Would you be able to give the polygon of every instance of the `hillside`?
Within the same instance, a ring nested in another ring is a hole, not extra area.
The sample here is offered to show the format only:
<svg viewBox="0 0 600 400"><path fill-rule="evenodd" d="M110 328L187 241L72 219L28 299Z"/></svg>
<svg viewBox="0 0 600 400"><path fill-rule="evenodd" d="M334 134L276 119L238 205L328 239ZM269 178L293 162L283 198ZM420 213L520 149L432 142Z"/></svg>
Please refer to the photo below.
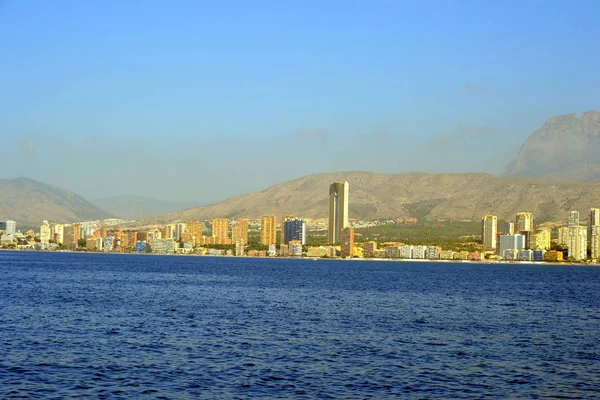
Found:
<svg viewBox="0 0 600 400"><path fill-rule="evenodd" d="M101 209L105 210L118 217L137 220L149 216L181 210L199 205L198 202L168 201L155 199L134 195L123 195L114 197L92 200L91 202Z"/></svg>
<svg viewBox="0 0 600 400"><path fill-rule="evenodd" d="M19 178L0 180L0 220L14 220L22 227L39 226L43 220L62 222L70 222L108 218L113 216L109 213L100 209L83 198L69 191L44 184L28 178Z"/></svg>
<svg viewBox="0 0 600 400"><path fill-rule="evenodd" d="M579 118L577 114L562 115L550 118L543 126L528 137L514 161L508 165L503 175L509 177L520 177L525 176L568 181L591 182L600 182L600 111L587 111Z"/></svg>
<svg viewBox="0 0 600 400"><path fill-rule="evenodd" d="M384 174L369 172L340 172L309 175L301 178L275 185L262 191L235 196L220 203L149 218L144 222L157 223L179 220L192 220L216 217L238 218L242 217L255 218L265 214L293 214L307 218L327 217L329 184L335 181L347 180L350 184L350 217L357 219L372 219L390 217L415 217L427 219L478 219L490 212L504 219L512 220L518 211L532 211L536 216L537 221L563 221L569 209L580 210L583 216L591 206L600 206L600 183L569 183L527 178L514 179L476 173L462 174L430 174L422 173Z"/></svg>

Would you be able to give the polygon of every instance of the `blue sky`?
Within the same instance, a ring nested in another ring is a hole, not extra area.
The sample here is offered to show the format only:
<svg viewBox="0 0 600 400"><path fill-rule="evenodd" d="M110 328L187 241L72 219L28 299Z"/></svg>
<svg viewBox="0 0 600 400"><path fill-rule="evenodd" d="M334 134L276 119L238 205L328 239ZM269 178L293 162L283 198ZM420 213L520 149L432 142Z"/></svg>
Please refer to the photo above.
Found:
<svg viewBox="0 0 600 400"><path fill-rule="evenodd" d="M317 172L364 170L389 173L412 172L487 172L499 175L527 137L551 116L600 109L599 1L422 1L277 1L32 1L0 0L0 151L3 161L0 178L26 176L94 198L130 193L165 199L211 201L266 187L285 180Z"/></svg>

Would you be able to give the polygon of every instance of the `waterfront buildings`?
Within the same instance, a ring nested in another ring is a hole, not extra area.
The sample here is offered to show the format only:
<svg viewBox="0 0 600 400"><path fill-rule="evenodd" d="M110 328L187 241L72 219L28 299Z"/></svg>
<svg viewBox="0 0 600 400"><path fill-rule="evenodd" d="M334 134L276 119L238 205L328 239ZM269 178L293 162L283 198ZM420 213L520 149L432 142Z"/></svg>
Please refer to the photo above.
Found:
<svg viewBox="0 0 600 400"><path fill-rule="evenodd" d="M594 260L600 260L600 225L594 225L596 226L592 226L591 235L591 247L591 258Z"/></svg>
<svg viewBox="0 0 600 400"><path fill-rule="evenodd" d="M293 219L286 219L283 225L282 229L284 234L282 244L287 244L291 241L300 241L301 245L306 245L306 223L301 219L295 218Z"/></svg>
<svg viewBox="0 0 600 400"><path fill-rule="evenodd" d="M531 236L534 230L534 221L533 214L529 212L520 212L516 214L515 226L515 230L517 234L525 235L525 247L530 249L531 245Z"/></svg>
<svg viewBox="0 0 600 400"><path fill-rule="evenodd" d="M277 232L277 219L275 215L266 215L261 218L261 224L260 241L261 245L272 245L276 244L277 238L276 234Z"/></svg>
<svg viewBox="0 0 600 400"><path fill-rule="evenodd" d="M491 250L495 250L497 247L497 216L491 215L485 215L482 220L482 239L485 249Z"/></svg>
<svg viewBox="0 0 600 400"><path fill-rule="evenodd" d="M14 235L16 232L16 222L11 220L6 220L8 221L0 221L0 230L4 231L8 235Z"/></svg>
<svg viewBox="0 0 600 400"><path fill-rule="evenodd" d="M228 219L224 218L214 218L212 221L212 235L214 238L216 244L229 244L229 223Z"/></svg>
<svg viewBox="0 0 600 400"><path fill-rule="evenodd" d="M340 243L341 239L341 233L348 225L349 183L345 181L343 182L335 182L330 185L329 196L329 215L328 238L329 243L332 244Z"/></svg>
<svg viewBox="0 0 600 400"><path fill-rule="evenodd" d="M51 236L53 240L54 240L56 244L62 244L64 240L64 225L62 224L51 224Z"/></svg>
<svg viewBox="0 0 600 400"><path fill-rule="evenodd" d="M363 243L363 256L367 258L372 258L374 255L374 253L377 249L377 242L373 241L370 241Z"/></svg>
<svg viewBox="0 0 600 400"><path fill-rule="evenodd" d="M574 261L587 260L587 228L579 225L579 211L570 211L569 214L568 226L569 230L568 258Z"/></svg>
<svg viewBox="0 0 600 400"><path fill-rule="evenodd" d="M593 233L593 228L596 226L600 226L600 208L591 208L588 220L588 238L590 241Z"/></svg>
<svg viewBox="0 0 600 400"><path fill-rule="evenodd" d="M526 248L526 240L525 235L519 234L514 234L512 235L500 235L499 250L499 254L504 257L505 251L508 250L515 250L517 251Z"/></svg>
<svg viewBox="0 0 600 400"><path fill-rule="evenodd" d="M354 257L354 241L355 235L353 227L348 226L343 229L342 230L340 238L341 250L341 257Z"/></svg>
<svg viewBox="0 0 600 400"><path fill-rule="evenodd" d="M185 223L177 223L175 227L175 233L174 237L177 241L181 240L183 235L185 232L187 228L187 224Z"/></svg>
<svg viewBox="0 0 600 400"><path fill-rule="evenodd" d="M247 218L243 218L238 220L238 225L240 229L240 237L246 245L248 242L248 229L249 221Z"/></svg>
<svg viewBox="0 0 600 400"><path fill-rule="evenodd" d="M63 244L69 249L74 250L78 247L78 241L81 236L81 226L78 224L73 224L64 227L64 240Z"/></svg>
<svg viewBox="0 0 600 400"><path fill-rule="evenodd" d="M565 246L569 246L570 240L569 231L569 227L560 227L558 230L558 245Z"/></svg>
<svg viewBox="0 0 600 400"><path fill-rule="evenodd" d="M532 236L531 245L531 249L538 250L550 250L551 246L551 228L542 228Z"/></svg>
<svg viewBox="0 0 600 400"><path fill-rule="evenodd" d="M51 229L49 224L47 220L44 220L42 225L40 227L40 243L45 245L49 244L49 243L51 239Z"/></svg>

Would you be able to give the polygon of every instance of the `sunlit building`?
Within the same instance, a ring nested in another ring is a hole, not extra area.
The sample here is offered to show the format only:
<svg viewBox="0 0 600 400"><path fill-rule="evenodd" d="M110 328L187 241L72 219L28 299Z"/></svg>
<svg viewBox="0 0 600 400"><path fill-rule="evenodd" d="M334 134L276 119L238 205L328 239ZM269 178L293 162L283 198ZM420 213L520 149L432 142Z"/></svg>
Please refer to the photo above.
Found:
<svg viewBox="0 0 600 400"><path fill-rule="evenodd" d="M277 219L275 215L266 215L261 218L261 222L260 243L263 245L267 245L276 244L277 238L276 233L277 235Z"/></svg>
<svg viewBox="0 0 600 400"><path fill-rule="evenodd" d="M497 222L498 224L497 216L491 215L485 215L482 220L482 240L485 249L491 250L495 250L497 247Z"/></svg>
<svg viewBox="0 0 600 400"><path fill-rule="evenodd" d="M329 196L329 216L328 239L330 244L340 243L341 237L341 231L348 226L349 185L349 182L336 182L330 185Z"/></svg>
<svg viewBox="0 0 600 400"><path fill-rule="evenodd" d="M229 220L225 218L214 218L212 221L212 235L214 238L216 244L229 244Z"/></svg>
<svg viewBox="0 0 600 400"><path fill-rule="evenodd" d="M516 214L515 227L516 234L520 234L525 236L525 247L530 249L531 243L531 237L533 233L534 229L534 218L532 213L528 212L521 212Z"/></svg>
<svg viewBox="0 0 600 400"><path fill-rule="evenodd" d="M40 227L40 243L43 244L49 244L49 243L51 239L51 229L49 224L47 220L44 220L42 225Z"/></svg>
<svg viewBox="0 0 600 400"><path fill-rule="evenodd" d="M63 244L69 249L73 250L77 249L78 243L79 238L80 240L81 234L81 226L78 224L69 225L64 227L64 240Z"/></svg>
<svg viewBox="0 0 600 400"><path fill-rule="evenodd" d="M294 218L296 219L287 219L284 223L282 228L284 232L284 239L283 243L286 244L293 240L296 241L300 241L301 245L306 245L306 223L301 219Z"/></svg>
<svg viewBox="0 0 600 400"><path fill-rule="evenodd" d="M354 236L355 236L353 227L348 226L342 229L340 240L341 250L341 257L354 257Z"/></svg>

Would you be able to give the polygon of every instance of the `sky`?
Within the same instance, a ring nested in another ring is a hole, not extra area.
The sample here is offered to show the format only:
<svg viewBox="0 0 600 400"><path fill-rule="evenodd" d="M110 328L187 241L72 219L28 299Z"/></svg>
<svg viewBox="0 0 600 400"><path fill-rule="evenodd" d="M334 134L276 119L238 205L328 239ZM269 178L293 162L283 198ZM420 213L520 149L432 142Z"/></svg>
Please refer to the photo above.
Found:
<svg viewBox="0 0 600 400"><path fill-rule="evenodd" d="M313 173L362 170L386 173L421 172L485 172L498 175L515 156L526 138L552 116L600 109L599 1L350 1L225 1L0 0L0 178L28 177L75 192L89 199L131 194L167 200L215 201Z"/></svg>

